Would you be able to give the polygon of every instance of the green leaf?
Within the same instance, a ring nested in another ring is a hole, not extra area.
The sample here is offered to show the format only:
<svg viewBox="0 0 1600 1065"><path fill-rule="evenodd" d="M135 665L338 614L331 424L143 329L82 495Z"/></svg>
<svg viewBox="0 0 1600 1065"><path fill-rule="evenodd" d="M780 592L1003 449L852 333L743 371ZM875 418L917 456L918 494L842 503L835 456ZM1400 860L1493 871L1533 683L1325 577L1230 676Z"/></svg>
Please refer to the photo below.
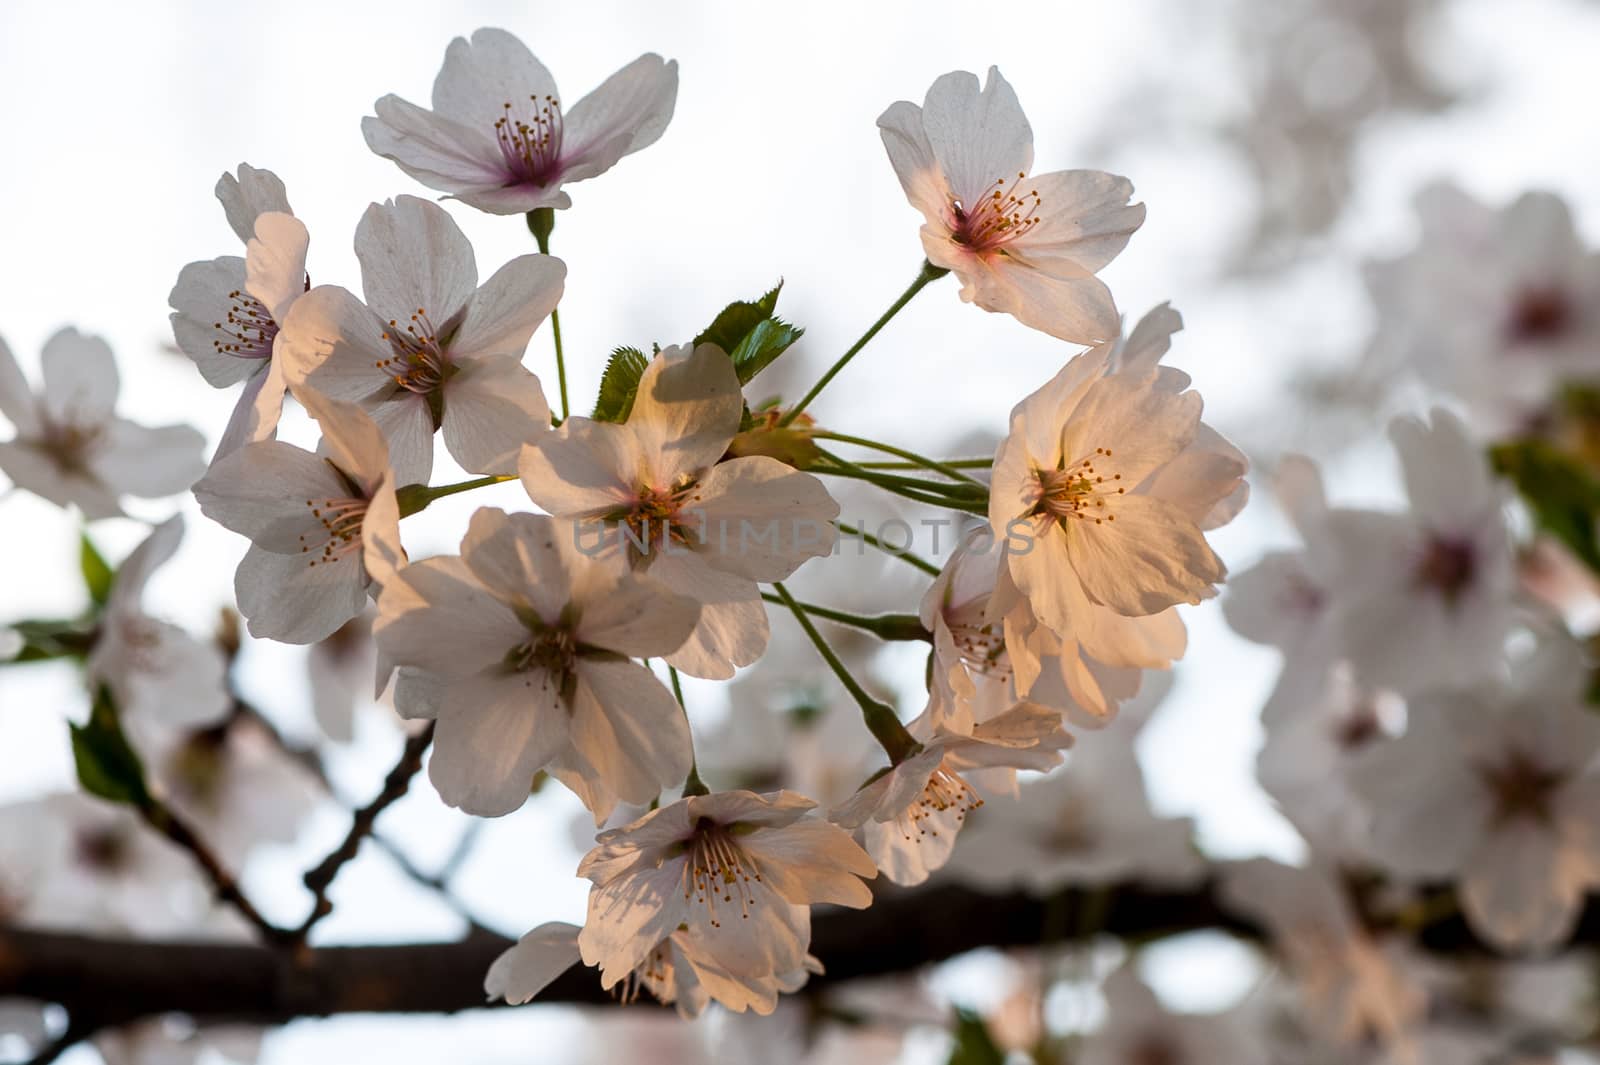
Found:
<svg viewBox="0 0 1600 1065"><path fill-rule="evenodd" d="M978 1015L968 1009L958 1009L955 1027L952 1033L955 1042L947 1065L1004 1065L1005 1054L994 1042L982 1020Z"/></svg>
<svg viewBox="0 0 1600 1065"><path fill-rule="evenodd" d="M602 378L599 392L592 417L597 420L620 423L626 421L632 407L642 375L648 363L646 356L637 348L619 347L611 354Z"/></svg>
<svg viewBox="0 0 1600 1065"><path fill-rule="evenodd" d="M783 283L781 281L756 301L738 301L727 306L718 314L711 325L694 339L694 344L712 343L731 353L745 336L760 323L772 315Z"/></svg>
<svg viewBox="0 0 1600 1065"><path fill-rule="evenodd" d="M87 534L83 532L80 536L80 567L84 581L92 602L97 606L104 606L108 600L115 575L113 570L100 553Z"/></svg>
<svg viewBox="0 0 1600 1065"><path fill-rule="evenodd" d="M757 374L797 341L804 333L803 329L790 325L777 318L767 318L757 323L730 352L741 384L747 384Z"/></svg>
<svg viewBox="0 0 1600 1065"><path fill-rule="evenodd" d="M138 806L146 804L150 798L145 782L142 762L129 744L121 728L115 703L109 689L102 685L97 694L88 724L82 726L70 725L72 748L79 782L87 792L110 801Z"/></svg>
<svg viewBox="0 0 1600 1065"><path fill-rule="evenodd" d="M1510 479L1528 504L1539 527L1562 542L1596 573L1600 573L1600 540L1597 536L1597 522L1600 518L1600 485L1581 462L1542 440L1522 440L1491 447L1490 457L1496 470Z"/></svg>

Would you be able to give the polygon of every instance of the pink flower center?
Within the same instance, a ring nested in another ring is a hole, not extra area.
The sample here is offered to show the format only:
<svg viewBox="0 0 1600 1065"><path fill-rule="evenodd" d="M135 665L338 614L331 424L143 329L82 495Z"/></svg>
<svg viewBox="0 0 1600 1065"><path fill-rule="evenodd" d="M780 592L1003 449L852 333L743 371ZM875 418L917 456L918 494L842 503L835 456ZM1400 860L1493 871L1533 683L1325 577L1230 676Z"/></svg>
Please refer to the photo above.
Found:
<svg viewBox="0 0 1600 1065"><path fill-rule="evenodd" d="M274 341L279 329L264 305L246 293L236 289L228 294L230 305L223 321L214 322L214 328L217 334L213 341L214 350L219 354L244 359L263 359L271 357Z"/></svg>
<svg viewBox="0 0 1600 1065"><path fill-rule="evenodd" d="M418 308L405 326L392 319L382 337L390 346L394 354L375 363L375 367L392 377L398 387L414 393L426 395L436 392L454 370L439 339L438 332L424 308Z"/></svg>
<svg viewBox="0 0 1600 1065"><path fill-rule="evenodd" d="M113 874L126 868L131 862L133 855L132 842L126 829L117 825L103 825L80 831L75 838L75 849L79 864L98 873Z"/></svg>
<svg viewBox="0 0 1600 1065"><path fill-rule="evenodd" d="M933 772L923 790L899 821L907 841L917 842L926 837L938 837L935 818L953 810L958 822L964 821L966 814L984 805L984 801L960 775L941 766Z"/></svg>
<svg viewBox="0 0 1600 1065"><path fill-rule="evenodd" d="M89 473L88 460L102 434L102 426L79 426L52 421L48 415L41 411L40 418L42 429L36 446L64 472L72 474L85 474Z"/></svg>
<svg viewBox="0 0 1600 1065"><path fill-rule="evenodd" d="M1120 473L1111 474L1109 478L1096 470L1095 462L1112 456L1110 448L1096 448L1094 454L1064 468L1053 470L1044 469L1036 470L1032 514L1049 514L1063 523L1069 519L1090 520L1097 524L1116 519L1106 509L1106 499L1126 493L1119 483L1122 478Z"/></svg>
<svg viewBox="0 0 1600 1065"><path fill-rule="evenodd" d="M1418 586L1435 591L1451 604L1472 584L1476 569L1475 551L1470 541L1435 535L1430 537L1414 570L1414 580Z"/></svg>
<svg viewBox="0 0 1600 1065"><path fill-rule="evenodd" d="M695 826L695 833L685 844L684 898L705 906L710 927L721 928L722 915L736 908L742 919L748 919L757 902L754 885L763 881L760 870L738 843L734 835L735 825L723 825L703 817Z"/></svg>
<svg viewBox="0 0 1600 1065"><path fill-rule="evenodd" d="M1480 767L1480 775L1494 799L1496 819L1503 822L1523 818L1547 822L1551 815L1551 802L1555 793L1566 779L1566 773L1544 767L1522 751L1511 749L1500 761Z"/></svg>
<svg viewBox="0 0 1600 1065"><path fill-rule="evenodd" d="M956 198L951 201L951 240L979 254L994 252L1029 232L1039 223L1040 195L1036 189L1020 190L1019 185L1027 176L1020 171L1016 178L1008 184L1004 178L997 179L970 205Z"/></svg>
<svg viewBox="0 0 1600 1065"><path fill-rule="evenodd" d="M517 114L511 101L503 105L503 116L494 122L495 135L508 170L515 183L524 183L540 186L551 184L559 175L559 160L564 128L563 118L559 101L552 96L530 95L526 111Z"/></svg>
<svg viewBox="0 0 1600 1065"><path fill-rule="evenodd" d="M952 622L949 627L953 640L962 659L972 670L981 674L1002 677L1010 677L1011 669L1006 653L1005 638L993 622L960 624Z"/></svg>
<svg viewBox="0 0 1600 1065"><path fill-rule="evenodd" d="M311 566L331 564L362 548L362 529L370 500L363 497L342 497L344 498L308 499L303 503L322 530L300 535L301 553L313 555L307 565Z"/></svg>
<svg viewBox="0 0 1600 1065"><path fill-rule="evenodd" d="M1513 305L1506 327L1507 336L1513 343L1544 344L1557 341L1576 324L1576 309L1566 292L1555 285L1532 286L1519 293Z"/></svg>

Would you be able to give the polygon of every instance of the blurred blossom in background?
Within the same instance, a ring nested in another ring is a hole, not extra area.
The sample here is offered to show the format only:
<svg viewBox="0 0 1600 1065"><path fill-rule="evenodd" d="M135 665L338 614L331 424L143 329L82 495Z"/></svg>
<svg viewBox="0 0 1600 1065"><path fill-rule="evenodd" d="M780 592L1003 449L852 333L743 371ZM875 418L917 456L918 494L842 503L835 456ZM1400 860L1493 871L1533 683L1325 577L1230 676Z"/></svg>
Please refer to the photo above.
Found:
<svg viewBox="0 0 1600 1065"><path fill-rule="evenodd" d="M1588 102L1600 97L1600 5L1586 0L1135 0L978 8L935 0L870 4L275 3L269 10L198 4L22 3L0 7L0 106L10 163L0 170L0 330L30 376L43 341L65 324L108 339L119 360L122 410L146 424L193 423L214 447L232 408L170 343L167 297L180 267L237 246L211 193L219 174L244 162L275 170L311 234L311 282L355 284L350 234L370 200L426 192L365 147L359 121L385 93L425 100L447 41L481 26L502 26L524 39L575 97L646 50L678 60L682 85L671 127L650 151L571 191L576 208L560 215L554 250L570 267L561 315L575 409L585 408L612 348L686 341L725 303L785 282L780 312L808 332L763 385L793 394L844 350L918 271L918 224L885 158L874 121L891 101L917 98L944 71L1002 69L1033 125L1037 169L1096 168L1131 177L1149 220L1103 274L1128 322L1170 299L1185 318L1167 361L1191 373L1205 393L1207 420L1252 455L1257 502L1212 541L1235 574L1295 538L1267 489L1285 451L1316 455L1333 498L1359 507L1394 503L1401 484L1383 427L1445 386L1471 404L1496 400L1492 384L1438 380L1384 356L1385 345L1484 310L1484 276L1505 268L1492 217L1535 189L1564 200L1577 247L1600 243L1600 148ZM1152 809L1135 811L1152 862L1180 880L1190 872L1146 827L1190 818L1206 854L1297 860L1305 845L1255 783L1260 711L1278 676L1276 652L1239 639L1210 602L1185 611L1191 649L1150 721L1127 710ZM1005 431L1004 411L1060 368L1061 343L960 303L950 281L914 302L812 409L929 455L985 455ZM364 1018L297 1023L264 1038L261 1063L458 1060L484 1062L623 1060L695 1060L709 1041L736 1058L746 1034L716 1020L685 1032L640 1010L620 1018L541 1008L472 1018ZM518 813L477 826L418 785L385 820L386 838L423 868L443 866L465 835L475 843L452 883L479 920L512 936L543 920L582 920L587 882L562 875L588 846L586 812L565 790L546 788ZM339 640L309 650L243 638L241 692L298 745L328 735L333 789L362 802L405 742L400 721L367 698L371 651L359 618ZM702 769L713 786L741 785L773 751L773 716L752 705L823 708L840 694L785 619L776 619L769 658L729 688L690 681ZM74 787L64 716L82 716L81 680L67 664L0 672L0 801L19 801ZM82 609L75 516L20 491L0 501L0 619L69 616ZM459 934L463 917L402 875L392 854L369 846L338 886L319 943L399 941ZM285 806L258 812L244 883L272 917L293 922L306 904L298 878L343 836L345 817L290 771ZM215 630L242 545L183 501L189 528L178 557L149 582L143 609L201 634ZM1150 951L1137 968L1167 1006L1215 1011L1243 1001L1257 974L1237 946L1199 936ZM807 566L792 583L797 595L848 609L915 600L915 573L848 551L837 567ZM1001 1009L999 987L1023 983L996 954L952 962L903 996ZM516 483L437 504L406 526L413 558L450 551L473 508L527 505ZM789 744L810 795L836 802L862 777L826 719ZM482 274L534 246L521 222L444 204L474 244ZM871 661L873 681L912 702L922 680L922 656L892 645ZM1403 294L1428 269L1465 275L1448 305L1422 308ZM94 527L103 552L120 560L146 536L142 524L116 519ZM1062 1028L1092 1024L1102 1006L1055 996L1041 1005L1046 1022ZM898 516L838 490L845 518ZM905 1044L904 1060L943 1060L937 1035ZM1118 974L1105 993L1137 1011L1143 990ZM543 334L526 356L554 397ZM134 1046L104 1041L106 1061L146 1061ZM230 738L230 757L254 764L248 735ZM434 482L465 477L440 450ZM139 518L164 519L169 503L132 503ZM304 413L290 406L285 434L308 434ZM92 1063L97 1051L80 1047L62 1060Z"/></svg>

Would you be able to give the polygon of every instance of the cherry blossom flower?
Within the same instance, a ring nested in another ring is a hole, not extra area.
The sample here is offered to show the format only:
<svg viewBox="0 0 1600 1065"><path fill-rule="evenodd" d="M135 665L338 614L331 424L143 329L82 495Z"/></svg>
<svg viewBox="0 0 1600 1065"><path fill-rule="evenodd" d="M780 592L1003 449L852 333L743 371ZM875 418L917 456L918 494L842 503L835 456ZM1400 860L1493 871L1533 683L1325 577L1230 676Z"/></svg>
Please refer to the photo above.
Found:
<svg viewBox="0 0 1600 1065"><path fill-rule="evenodd" d="M226 662L217 645L196 639L180 628L146 615L141 604L143 592L154 571L171 559L179 546L184 530L182 515L176 515L159 526L126 558L118 570L85 667L90 686L107 685L129 730L139 734L164 733L216 724L228 711L232 702L225 682Z"/></svg>
<svg viewBox="0 0 1600 1065"><path fill-rule="evenodd" d="M1339 510L1330 516L1328 530L1338 572L1342 645L1363 683L1407 693L1437 685L1457 686L1490 676L1502 660L1502 647L1511 621L1516 575L1503 508L1508 494L1492 478L1487 461L1458 417L1436 408L1429 423L1407 416L1391 423L1390 434L1400 459L1411 510L1407 515L1363 510Z"/></svg>
<svg viewBox="0 0 1600 1065"><path fill-rule="evenodd" d="M1177 1014L1167 1011L1139 978L1133 965L1127 963L1108 976L1103 988L1108 1013L1105 1023L1085 1039L1080 1056L1075 1059L1083 1065L1267 1065L1268 1056L1258 1042L1250 1038L1236 1016L1223 1015Z"/></svg>
<svg viewBox="0 0 1600 1065"><path fill-rule="evenodd" d="M292 215L282 181L272 172L241 164L236 175L224 173L215 190L232 227L246 247L246 257L227 256L185 265L169 297L173 334L180 350L193 359L209 384L221 389L242 381L246 382L217 450L220 456L250 442L274 437L285 390L282 362L275 357L276 340L290 306L307 289L306 256L310 237L304 225Z"/></svg>
<svg viewBox="0 0 1600 1065"><path fill-rule="evenodd" d="M1097 171L1071 170L1027 176L1033 162L1032 131L1011 87L994 67L981 90L976 76L958 70L934 81L921 108L905 100L894 104L877 120L888 155L910 203L923 214L922 243L930 263L954 271L962 282L961 298L990 311L1009 313L1025 324L1070 342L1095 343L1116 337L1119 317L1109 291L1094 275L1120 252L1146 215L1142 204L1128 205L1133 186L1127 179Z"/></svg>
<svg viewBox="0 0 1600 1065"><path fill-rule="evenodd" d="M426 483L432 470L434 432L441 429L449 452L464 468L477 473L510 473L520 445L548 427L549 410L538 379L520 361L534 329L552 312L563 292L566 266L558 259L536 254L517 256L479 287L473 249L463 233L442 207L414 196L369 206L357 230L355 241L366 304L339 286L318 286L295 301L279 333L286 378L297 399L312 390L365 407L387 437L398 484Z"/></svg>
<svg viewBox="0 0 1600 1065"><path fill-rule="evenodd" d="M579 551L570 525L541 516L482 508L474 516L457 557L432 558L403 569L383 591L374 635L383 654L403 668L396 706L403 716L439 719L429 774L444 801L477 815L496 816L514 811L526 800L534 775L559 758L562 780L576 779L578 792L601 822L617 800L647 804L665 787L683 781L693 759L687 725L677 701L648 669L628 658L667 656L683 644L697 621L698 605L614 564L589 558Z"/></svg>
<svg viewBox="0 0 1600 1065"><path fill-rule="evenodd" d="M374 617L370 609L351 619L327 637L309 647L306 664L311 693L312 713L322 734L335 743L350 743L354 738L357 709L372 697L373 677L379 666L371 632ZM385 685L393 669L385 669L378 682Z"/></svg>
<svg viewBox="0 0 1600 1065"><path fill-rule="evenodd" d="M832 550L838 506L818 479L764 455L721 460L738 429L744 405L737 374L728 356L714 345L702 344L691 350L673 346L662 351L646 366L628 421L619 425L575 416L534 441L522 451L519 474L531 500L553 515L586 523L584 551L627 555L631 565L680 595L691 596L702 604L700 623L690 640L666 661L695 676L725 679L757 658L767 644L769 629L757 582L784 580L809 558L826 556Z"/></svg>
<svg viewBox="0 0 1600 1065"><path fill-rule="evenodd" d="M76 505L88 520L120 516L122 494L154 499L183 491L204 471L202 435L188 425L149 429L114 415L119 382L115 358L105 341L66 327L53 335L44 346L41 359L43 390L33 395L8 346L0 339L0 411L16 431L12 440L0 442L0 468L16 486L62 506Z"/></svg>
<svg viewBox="0 0 1600 1065"><path fill-rule="evenodd" d="M1475 429L1494 438L1526 430L1543 417L1563 382L1600 380L1600 254L1585 247L1564 201L1548 192L1530 192L1498 211L1484 205L1449 183L1424 188L1415 201L1423 232L1418 247L1404 257L1368 266L1368 287L1380 321L1367 357L1372 371L1387 376L1406 369L1468 404Z"/></svg>
<svg viewBox="0 0 1600 1065"><path fill-rule="evenodd" d="M807 954L804 967L794 973L738 976L716 967L711 959L693 950L686 931L674 931L615 989L626 1003L642 988L663 1004L674 1005L684 1019L694 1019L714 1000L733 1012L752 1011L762 1016L773 1013L780 993L791 993L803 986L811 972L821 972L820 963ZM501 998L513 1005L528 1002L566 970L580 961L578 938L581 928L560 922L549 922L533 929L492 963L484 985L491 1000Z"/></svg>
<svg viewBox="0 0 1600 1065"><path fill-rule="evenodd" d="M1060 751L1071 744L1071 738L1062 730L1059 712L1024 702L962 733L934 727L926 716L911 723L908 730L922 743L922 749L870 779L848 800L828 814L831 820L854 831L885 877L898 885L919 885L948 860L968 814L985 802L966 777L984 770L1010 770L998 783L1003 787L1013 782L1016 769L1046 770L1061 763Z"/></svg>
<svg viewBox="0 0 1600 1065"><path fill-rule="evenodd" d="M1588 673L1579 650L1563 637L1550 637L1525 661L1518 662L1510 683L1418 696L1408 704L1405 735L1375 746L1352 771L1352 787L1372 806L1371 852L1384 868L1408 877L1456 877L1464 912L1474 929L1490 943L1504 950L1542 950L1558 945L1570 935L1588 891L1600 885L1600 839L1594 828L1600 816L1600 776L1592 770L1600 744L1600 721L1582 700Z"/></svg>
<svg viewBox="0 0 1600 1065"><path fill-rule="evenodd" d="M1361 927L1346 898L1336 872L1319 866L1301 870L1261 858L1227 865L1221 874L1221 893L1226 904L1265 922L1296 981L1308 1023L1322 1037L1353 1048L1374 1035L1390 1048L1406 1047L1414 1026L1426 1012L1426 992L1404 971L1393 952L1370 938Z"/></svg>
<svg viewBox="0 0 1600 1065"><path fill-rule="evenodd" d="M592 881L586 924L577 938L584 963L600 967L603 985L610 988L633 973L676 932L675 946L742 982L805 970L810 932L809 905L827 903L863 908L871 903L871 892L863 881L876 875L872 862L841 828L808 814L815 804L789 791L766 796L736 791L686 797L652 811L628 826L602 833L577 871Z"/></svg>
<svg viewBox="0 0 1600 1065"><path fill-rule="evenodd" d="M376 101L376 115L364 118L361 126L369 147L423 184L492 214L520 214L543 208L568 208L572 202L562 185L602 175L624 157L658 141L672 116L677 94L677 63L647 52L569 108L564 107L551 74L517 37L501 29L483 28L451 42L433 88L431 112L390 94Z"/></svg>
<svg viewBox="0 0 1600 1065"><path fill-rule="evenodd" d="M251 443L216 461L194 490L203 514L253 541L236 571L234 592L252 635L301 645L324 639L364 609L370 587L388 577L404 558L398 531L399 512L386 444L377 426L358 407L309 392L300 397L324 434L317 454L274 440Z"/></svg>

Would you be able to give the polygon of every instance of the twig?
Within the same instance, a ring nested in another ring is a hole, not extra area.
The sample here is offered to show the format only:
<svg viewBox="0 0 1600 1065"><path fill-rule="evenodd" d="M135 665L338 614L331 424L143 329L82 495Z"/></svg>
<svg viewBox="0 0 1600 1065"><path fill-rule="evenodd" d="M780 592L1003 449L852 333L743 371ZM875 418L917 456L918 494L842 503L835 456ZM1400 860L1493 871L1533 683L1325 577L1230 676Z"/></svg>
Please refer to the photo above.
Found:
<svg viewBox="0 0 1600 1065"><path fill-rule="evenodd" d="M235 877L225 869L220 860L204 841L168 807L161 800L148 795L137 806L145 822L176 845L190 854L210 881L215 896L222 902L231 906L253 926L268 943L279 945L294 942L294 934L266 919L242 891Z"/></svg>

